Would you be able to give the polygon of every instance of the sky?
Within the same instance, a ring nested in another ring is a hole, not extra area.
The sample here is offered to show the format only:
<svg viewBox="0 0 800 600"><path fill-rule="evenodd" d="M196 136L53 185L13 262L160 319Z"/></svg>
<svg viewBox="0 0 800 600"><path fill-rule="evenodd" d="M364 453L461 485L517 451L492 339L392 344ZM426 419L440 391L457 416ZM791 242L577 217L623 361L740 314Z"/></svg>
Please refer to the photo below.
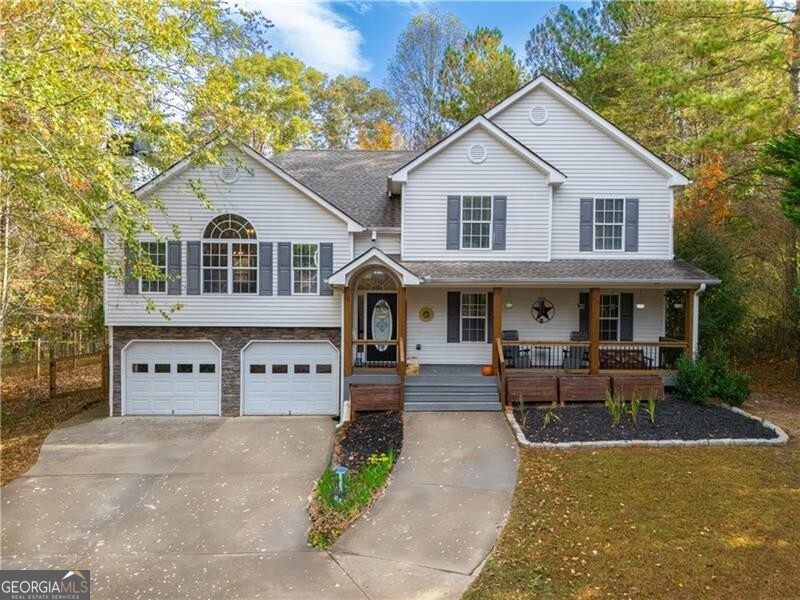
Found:
<svg viewBox="0 0 800 600"><path fill-rule="evenodd" d="M463 22L467 30L473 30L479 25L499 28L503 33L505 43L514 49L520 59L524 58L524 46L530 31L546 13L563 3L577 8L589 2L551 1L429 1L422 0L372 1L357 0L336 2L320 0L239 0L239 5L247 9L258 9L275 24L267 34L274 51L290 53L309 65L330 75L356 75L366 78L373 86L383 86L388 62L394 51L398 36L415 14L433 9L454 14Z"/></svg>

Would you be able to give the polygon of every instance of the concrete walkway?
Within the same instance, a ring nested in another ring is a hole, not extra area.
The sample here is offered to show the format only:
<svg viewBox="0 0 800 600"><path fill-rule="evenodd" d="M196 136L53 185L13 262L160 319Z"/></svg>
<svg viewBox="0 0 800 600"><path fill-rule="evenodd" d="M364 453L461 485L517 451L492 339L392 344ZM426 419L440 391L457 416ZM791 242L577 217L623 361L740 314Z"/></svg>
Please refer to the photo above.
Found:
<svg viewBox="0 0 800 600"><path fill-rule="evenodd" d="M329 460L335 425L329 418L300 417L224 418L103 418L85 413L50 433L34 468L2 489L2 568L90 568L93 598L458 598L494 542L497 528L509 506L516 473L516 447L501 414L409 414L403 454L388 491L369 515L346 533L331 553L317 552L306 545L308 522L305 507L314 482Z"/></svg>
<svg viewBox="0 0 800 600"><path fill-rule="evenodd" d="M332 548L332 556L370 598L459 598L469 584L471 577L491 550L510 505L516 480L517 447L502 413L406 413L403 451L386 494L366 517L354 525Z"/></svg>

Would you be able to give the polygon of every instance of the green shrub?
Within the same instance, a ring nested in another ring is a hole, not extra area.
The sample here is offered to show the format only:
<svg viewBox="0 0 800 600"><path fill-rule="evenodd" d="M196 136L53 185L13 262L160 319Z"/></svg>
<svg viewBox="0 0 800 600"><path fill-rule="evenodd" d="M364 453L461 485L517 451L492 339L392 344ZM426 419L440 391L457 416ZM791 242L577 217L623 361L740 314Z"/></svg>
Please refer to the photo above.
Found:
<svg viewBox="0 0 800 600"><path fill-rule="evenodd" d="M684 400L698 404L706 404L709 397L714 393L714 371L702 357L694 361L687 353L680 357L676 363L675 386L677 394Z"/></svg>
<svg viewBox="0 0 800 600"><path fill-rule="evenodd" d="M751 381L748 375L739 371L729 371L719 378L715 383L714 395L723 401L733 406L740 407L749 397L751 393L750 385Z"/></svg>

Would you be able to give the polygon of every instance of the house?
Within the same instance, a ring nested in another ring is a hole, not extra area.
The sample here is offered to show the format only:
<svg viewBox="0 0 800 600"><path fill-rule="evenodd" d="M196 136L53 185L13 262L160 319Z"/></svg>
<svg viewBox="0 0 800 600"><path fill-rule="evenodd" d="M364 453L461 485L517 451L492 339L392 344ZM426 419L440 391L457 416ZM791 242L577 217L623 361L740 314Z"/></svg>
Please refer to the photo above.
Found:
<svg viewBox="0 0 800 600"><path fill-rule="evenodd" d="M158 197L166 209L149 215L160 236L144 240L144 248L170 280L106 280L105 315L112 350L110 408L113 415L153 414L326 414L347 416L351 396L404 397L406 409L499 409L498 395L513 372L599 375L632 371L663 374L678 353L696 350L699 296L716 278L673 256L674 191L690 184L686 177L548 79L540 76L423 152L295 151L269 159L244 145L227 145L225 166L200 169L183 160L135 191L143 199ZM665 340L666 293L685 320L685 335L677 340ZM188 182L200 180L213 207L203 206L189 189ZM181 306L167 318L146 306ZM405 377L407 364L420 364L420 377ZM106 241L110 252L123 252L110 234ZM493 377L480 375L480 365L494 365Z"/></svg>

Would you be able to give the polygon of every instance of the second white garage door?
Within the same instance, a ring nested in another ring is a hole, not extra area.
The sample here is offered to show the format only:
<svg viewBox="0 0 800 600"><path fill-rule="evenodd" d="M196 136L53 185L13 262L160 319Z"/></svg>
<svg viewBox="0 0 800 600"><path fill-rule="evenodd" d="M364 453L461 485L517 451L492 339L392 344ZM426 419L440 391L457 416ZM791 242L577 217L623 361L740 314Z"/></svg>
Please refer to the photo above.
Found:
<svg viewBox="0 0 800 600"><path fill-rule="evenodd" d="M243 413L248 415L338 415L339 370L338 365L338 351L329 342L253 342L244 351L242 361L243 395Z"/></svg>

